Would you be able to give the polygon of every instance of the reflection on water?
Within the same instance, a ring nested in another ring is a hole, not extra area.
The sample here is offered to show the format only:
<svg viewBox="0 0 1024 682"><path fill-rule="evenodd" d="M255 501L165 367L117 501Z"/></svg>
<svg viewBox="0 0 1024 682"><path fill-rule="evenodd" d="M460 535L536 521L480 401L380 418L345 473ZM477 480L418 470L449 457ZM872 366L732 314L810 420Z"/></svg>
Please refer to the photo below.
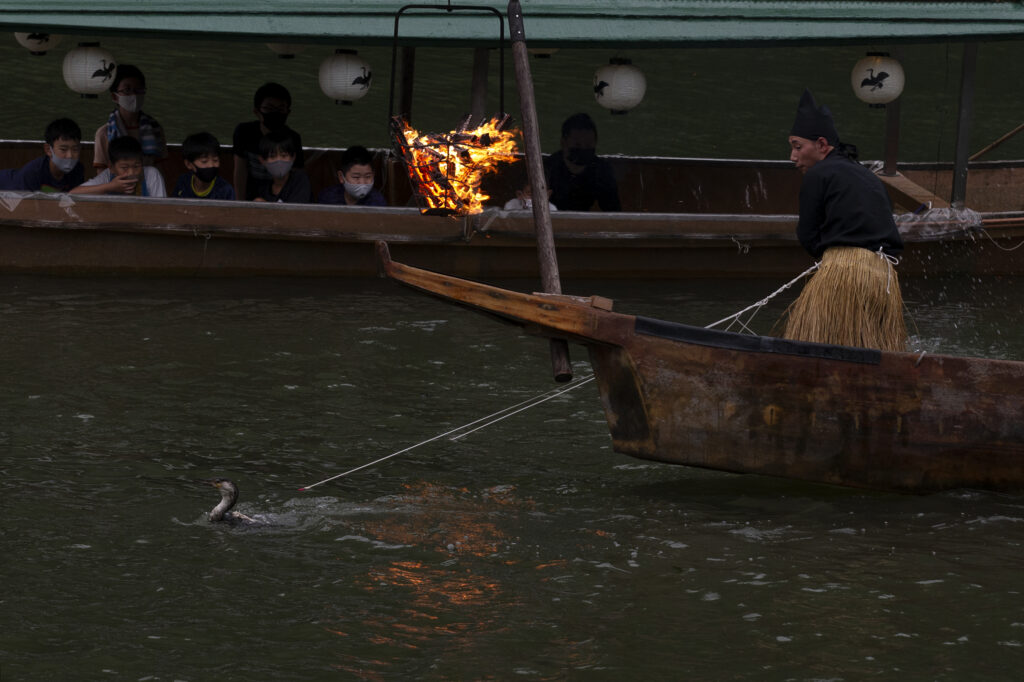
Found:
<svg viewBox="0 0 1024 682"><path fill-rule="evenodd" d="M441 440L304 494L298 486L347 470L550 389L547 345L532 336L380 281L176 280L5 278L0 294L0 371L6 379L0 403L3 592L0 596L0 665L4 679L137 679L578 679L1006 679L1024 644L1020 575L1024 537L1024 498L964 491L921 497L885 495L756 477L731 475L633 460L613 453L596 392L589 385L458 441ZM1024 359L1024 280L954 278L903 282L921 345ZM779 282L566 282L567 292L611 295L620 310L698 323L719 319L778 287ZM217 497L195 479L228 475L242 489L239 511L271 520L267 528L233 529L204 520ZM573 347L577 376L590 372L583 353ZM767 325L787 302L778 300L761 320Z"/></svg>

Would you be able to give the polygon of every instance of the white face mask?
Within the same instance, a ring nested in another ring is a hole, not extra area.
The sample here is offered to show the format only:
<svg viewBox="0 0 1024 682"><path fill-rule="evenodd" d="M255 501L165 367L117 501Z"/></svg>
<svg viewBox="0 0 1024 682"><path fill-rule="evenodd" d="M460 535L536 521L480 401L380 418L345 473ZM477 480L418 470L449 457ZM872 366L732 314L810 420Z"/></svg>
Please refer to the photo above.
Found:
<svg viewBox="0 0 1024 682"><path fill-rule="evenodd" d="M344 187L346 192L357 199L361 199L368 195L373 187L372 183L358 184L348 182L344 182Z"/></svg>
<svg viewBox="0 0 1024 682"><path fill-rule="evenodd" d="M117 95L118 105L126 111L133 113L137 112L141 109L143 97L140 95Z"/></svg>
<svg viewBox="0 0 1024 682"><path fill-rule="evenodd" d="M269 161L265 163L266 169L271 176L276 179L281 179L288 175L292 167L294 160L277 160L275 161Z"/></svg>
<svg viewBox="0 0 1024 682"><path fill-rule="evenodd" d="M50 157L52 162L57 169L66 174L72 171L78 163L78 158L65 158L54 156Z"/></svg>

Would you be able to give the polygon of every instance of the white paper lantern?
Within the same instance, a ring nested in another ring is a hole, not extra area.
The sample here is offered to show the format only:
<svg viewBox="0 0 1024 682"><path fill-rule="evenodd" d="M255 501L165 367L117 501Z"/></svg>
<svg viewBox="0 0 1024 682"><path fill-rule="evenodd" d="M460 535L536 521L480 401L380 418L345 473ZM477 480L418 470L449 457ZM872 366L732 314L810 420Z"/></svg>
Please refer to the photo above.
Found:
<svg viewBox="0 0 1024 682"><path fill-rule="evenodd" d="M62 35L36 32L28 33L18 33L17 31L14 35L18 43L29 50L30 54L38 56L45 55L47 51L57 46L61 41Z"/></svg>
<svg viewBox="0 0 1024 682"><path fill-rule="evenodd" d="M903 69L899 62L885 53L868 53L868 55L856 63L851 74L851 85L857 97L872 106L882 107L898 98L904 89L905 77Z"/></svg>
<svg viewBox="0 0 1024 682"><path fill-rule="evenodd" d="M284 59L293 59L297 53L301 52L305 49L305 45L299 44L277 43L266 43L267 47L278 55L279 58Z"/></svg>
<svg viewBox="0 0 1024 682"><path fill-rule="evenodd" d="M68 52L63 61L63 77L69 88L87 97L94 97L98 94L109 89L116 74L116 65L113 55L106 50L99 47L99 43L79 43L79 46Z"/></svg>
<svg viewBox="0 0 1024 682"><path fill-rule="evenodd" d="M324 94L333 99L338 103L350 104L366 95L371 85L372 77L372 72L368 63L357 55L356 50L337 49L334 54L323 61L319 71L319 84Z"/></svg>
<svg viewBox="0 0 1024 682"><path fill-rule="evenodd" d="M646 80L642 71L631 64L630 59L612 58L609 65L601 67L595 72L593 86L595 98L598 103L607 108L614 114L623 114L638 105L645 95L646 89Z"/></svg>

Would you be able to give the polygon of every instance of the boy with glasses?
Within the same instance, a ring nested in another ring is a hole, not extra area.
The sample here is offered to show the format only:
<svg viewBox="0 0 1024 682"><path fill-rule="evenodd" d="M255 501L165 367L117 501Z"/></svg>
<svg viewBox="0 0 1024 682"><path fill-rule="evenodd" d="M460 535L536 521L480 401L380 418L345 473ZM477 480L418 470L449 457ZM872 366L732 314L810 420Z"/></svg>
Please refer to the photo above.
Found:
<svg viewBox="0 0 1024 682"><path fill-rule="evenodd" d="M105 124L98 128L95 135L94 156L93 164L96 169L105 169L111 164L108 155L108 145L112 140L127 136L136 139L140 144L143 151L145 163L151 165L167 157L166 139L163 129L157 121L142 110L143 101L146 93L145 77L139 69L132 65L121 64L117 68L110 90L112 99L116 106Z"/></svg>

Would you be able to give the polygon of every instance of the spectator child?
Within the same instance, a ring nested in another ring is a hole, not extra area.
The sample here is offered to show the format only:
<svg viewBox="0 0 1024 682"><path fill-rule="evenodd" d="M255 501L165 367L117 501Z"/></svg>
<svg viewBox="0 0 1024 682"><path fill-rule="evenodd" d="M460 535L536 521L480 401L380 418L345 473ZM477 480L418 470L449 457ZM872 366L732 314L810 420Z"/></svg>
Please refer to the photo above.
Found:
<svg viewBox="0 0 1024 682"><path fill-rule="evenodd" d="M200 132L189 136L182 143L182 154L184 163L189 172L180 176L172 196L186 198L235 200L234 188L219 175L220 163L220 146L217 138L207 132Z"/></svg>
<svg viewBox="0 0 1024 682"><path fill-rule="evenodd" d="M339 184L325 188L320 194L318 201L322 204L336 204L370 206L388 206L383 194L374 187L374 172L372 164L372 154L364 147L356 145L348 148L342 155L338 174Z"/></svg>
<svg viewBox="0 0 1024 682"><path fill-rule="evenodd" d="M516 196L505 203L504 210L532 210L532 186L528 177L520 188L516 192ZM557 207L549 201L549 212L557 211ZM547 190L548 197L551 197L552 189Z"/></svg>
<svg viewBox="0 0 1024 682"><path fill-rule="evenodd" d="M310 203L312 199L312 190L310 180L304 171L293 167L297 152L294 139L286 130L279 130L266 134L260 141L259 160L269 177L256 183L254 201L262 201L282 203Z"/></svg>
<svg viewBox="0 0 1024 682"><path fill-rule="evenodd" d="M145 166L142 146L135 137L123 136L111 140L108 147L110 167L103 170L94 178L72 190L71 194L121 194L154 197L167 197L163 178L159 171L152 166Z"/></svg>
<svg viewBox="0 0 1024 682"><path fill-rule="evenodd" d="M253 111L257 116L257 120L238 124L233 135L233 149L234 159L233 184L239 198L251 200L256 197L256 185L260 181L269 179L265 167L260 161L259 149L261 139L269 133L283 131L291 137L295 153L294 167L304 168L304 158L301 136L286 125L292 102L289 91L282 85L275 83L267 83L257 89L253 99Z"/></svg>
<svg viewBox="0 0 1024 682"><path fill-rule="evenodd" d="M144 155L144 163L150 165L167 157L166 141L163 129L157 121L141 110L146 90L145 78L140 69L132 65L121 64L117 68L110 90L112 99L117 105L106 122L97 129L95 137L93 166L98 169L107 168L110 164L108 145L114 139L126 136L135 138L140 142Z"/></svg>
<svg viewBox="0 0 1024 682"><path fill-rule="evenodd" d="M0 189L7 190L56 193L69 191L84 182L84 169L79 161L81 134L79 126L72 119L62 118L49 123L44 133L44 156L36 159L17 169L0 170Z"/></svg>

